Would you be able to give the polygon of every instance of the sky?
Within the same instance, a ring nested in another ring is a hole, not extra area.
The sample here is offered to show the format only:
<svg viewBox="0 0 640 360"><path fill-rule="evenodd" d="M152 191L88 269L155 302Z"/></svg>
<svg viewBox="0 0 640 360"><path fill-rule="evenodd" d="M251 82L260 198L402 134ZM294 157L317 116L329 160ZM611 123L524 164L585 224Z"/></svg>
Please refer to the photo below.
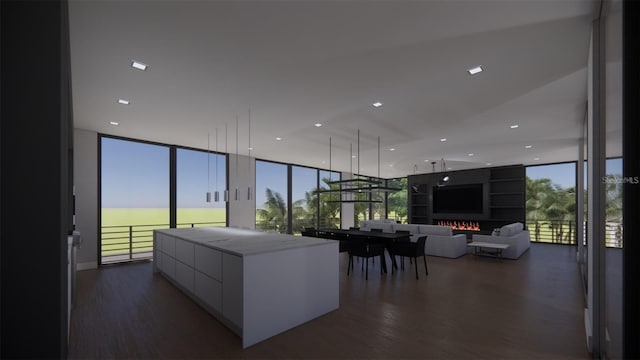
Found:
<svg viewBox="0 0 640 360"><path fill-rule="evenodd" d="M169 147L103 137L101 149L102 208L169 208ZM177 207L182 208L216 207L224 208L224 201L206 203L206 192L220 191L221 200L226 186L226 166L223 155L212 154L208 156L206 152L183 149L177 149ZM265 191L267 187L281 194L286 202L287 192L287 166L282 164L256 160L256 207L261 208L266 200ZM532 179L549 178L564 188L575 187L575 168L573 163L532 166L526 168L526 175ZM294 166L292 170L292 191L293 201L304 199L305 193L316 187L316 169ZM618 158L607 161L607 174L622 174L622 160ZM328 171L321 171L321 178L328 176ZM335 173L332 180L338 180L339 176Z"/></svg>
<svg viewBox="0 0 640 360"><path fill-rule="evenodd" d="M561 163L563 164L558 164L534 166L530 166L526 167L526 174L529 178L534 179L549 178L554 183L561 185L563 189L567 189L576 185L575 172L575 167L574 163ZM621 176L622 172L622 158L616 158L614 159L610 159L606 161L606 174L617 174Z"/></svg>

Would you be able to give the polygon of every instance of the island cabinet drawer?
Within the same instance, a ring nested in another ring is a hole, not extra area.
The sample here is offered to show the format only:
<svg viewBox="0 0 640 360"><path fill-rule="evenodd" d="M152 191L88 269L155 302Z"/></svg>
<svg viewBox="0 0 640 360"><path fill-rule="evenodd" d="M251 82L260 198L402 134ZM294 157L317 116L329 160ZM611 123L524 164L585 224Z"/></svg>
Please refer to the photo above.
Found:
<svg viewBox="0 0 640 360"><path fill-rule="evenodd" d="M175 259L170 256L166 254L162 254L162 272L173 279L175 279Z"/></svg>
<svg viewBox="0 0 640 360"><path fill-rule="evenodd" d="M195 295L205 303L217 312L221 312L222 304L222 286L220 282L196 270L195 275Z"/></svg>
<svg viewBox="0 0 640 360"><path fill-rule="evenodd" d="M194 269L184 264L179 261L175 261L175 280L186 289L190 292L194 293Z"/></svg>
<svg viewBox="0 0 640 360"><path fill-rule="evenodd" d="M195 245L195 268L199 271L218 281L222 281L222 254L220 251L199 245Z"/></svg>
<svg viewBox="0 0 640 360"><path fill-rule="evenodd" d="M180 239L175 239L175 258L181 262L192 267L194 266L194 244Z"/></svg>
<svg viewBox="0 0 640 360"><path fill-rule="evenodd" d="M154 259L152 260L155 262L157 270L162 271L163 269L163 261L162 261L164 256L161 252L157 251L156 251L154 255Z"/></svg>
<svg viewBox="0 0 640 360"><path fill-rule="evenodd" d="M163 236L161 240L162 241L161 250L163 252L173 257L175 257L175 238L174 238L167 236Z"/></svg>

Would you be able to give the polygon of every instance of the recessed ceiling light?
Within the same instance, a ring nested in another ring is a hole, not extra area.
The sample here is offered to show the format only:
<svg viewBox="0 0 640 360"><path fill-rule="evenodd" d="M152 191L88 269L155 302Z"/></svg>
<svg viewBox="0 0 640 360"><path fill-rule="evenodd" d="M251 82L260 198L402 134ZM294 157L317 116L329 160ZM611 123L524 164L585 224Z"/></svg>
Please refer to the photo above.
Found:
<svg viewBox="0 0 640 360"><path fill-rule="evenodd" d="M474 153L468 153L468 156L474 156Z"/></svg>
<svg viewBox="0 0 640 360"><path fill-rule="evenodd" d="M510 125L511 130L512 129L515 129L519 127L519 125L515 124L514 125Z"/></svg>
<svg viewBox="0 0 640 360"><path fill-rule="evenodd" d="M537 157L533 159L536 161L541 160L539 159L541 158Z"/></svg>
<svg viewBox="0 0 640 360"><path fill-rule="evenodd" d="M526 145L525 148L528 149L532 148L532 146L530 145Z"/></svg>
<svg viewBox="0 0 640 360"><path fill-rule="evenodd" d="M352 155L352 158L356 158L356 155Z"/></svg>
<svg viewBox="0 0 640 360"><path fill-rule="evenodd" d="M317 127L321 127L324 125L320 123L315 123L314 126Z"/></svg>
<svg viewBox="0 0 640 360"><path fill-rule="evenodd" d="M253 147L249 147L246 149L250 150L253 150Z"/></svg>
<svg viewBox="0 0 640 360"><path fill-rule="evenodd" d="M426 159L423 161L428 162L429 162L429 159Z"/></svg>
<svg viewBox="0 0 640 360"><path fill-rule="evenodd" d="M127 105L129 104L129 101L124 99L118 99L118 103L120 104Z"/></svg>
<svg viewBox="0 0 640 360"><path fill-rule="evenodd" d="M108 123L112 124L111 125L117 126L120 124L118 122L112 121Z"/></svg>
<svg viewBox="0 0 640 360"><path fill-rule="evenodd" d="M486 163L486 165L490 166L493 164L491 163Z"/></svg>
<svg viewBox="0 0 640 360"><path fill-rule="evenodd" d="M448 140L445 138L441 138L440 140L441 142L445 142Z"/></svg>
<svg viewBox="0 0 640 360"><path fill-rule="evenodd" d="M277 141L281 141L283 139L281 137L277 137L275 138Z"/></svg>
<svg viewBox="0 0 640 360"><path fill-rule="evenodd" d="M392 167L393 167L393 164L390 164L387 166Z"/></svg>
<svg viewBox="0 0 640 360"><path fill-rule="evenodd" d="M394 148L390 148L389 151L394 151L397 149Z"/></svg>
<svg viewBox="0 0 640 360"><path fill-rule="evenodd" d="M133 60L131 66L134 68L144 71L146 70L147 66L146 64Z"/></svg>
<svg viewBox="0 0 640 360"><path fill-rule="evenodd" d="M452 170L452 168L451 167L447 167L447 170Z"/></svg>
<svg viewBox="0 0 640 360"><path fill-rule="evenodd" d="M381 107L383 104L384 103L378 102L374 102L372 105L377 108L377 107Z"/></svg>
<svg viewBox="0 0 640 360"><path fill-rule="evenodd" d="M477 66L472 68L467 70L467 71L470 75L474 75L479 73L483 71L483 68L481 66Z"/></svg>

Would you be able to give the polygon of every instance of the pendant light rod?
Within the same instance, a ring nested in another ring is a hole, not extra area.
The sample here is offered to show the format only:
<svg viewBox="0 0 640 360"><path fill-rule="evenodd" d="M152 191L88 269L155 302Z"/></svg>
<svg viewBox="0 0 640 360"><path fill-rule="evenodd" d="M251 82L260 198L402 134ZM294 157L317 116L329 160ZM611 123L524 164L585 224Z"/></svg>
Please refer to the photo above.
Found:
<svg viewBox="0 0 640 360"><path fill-rule="evenodd" d="M231 159L230 158L228 151L228 124L229 123L225 122L225 153L227 157L227 161ZM228 191L229 184L226 184L224 192L224 201L227 202L229 201L229 189ZM228 170L228 165L227 168Z"/></svg>
<svg viewBox="0 0 640 360"><path fill-rule="evenodd" d="M330 136L329 141L329 167L330 177L329 181L332 181L332 139Z"/></svg>
<svg viewBox="0 0 640 360"><path fill-rule="evenodd" d="M251 110L249 107L248 112L248 171L247 178L251 178L251 147ZM249 183L248 187L247 196L247 200L251 200L251 186Z"/></svg>
<svg viewBox="0 0 640 360"><path fill-rule="evenodd" d="M379 135L377 139L378 153L378 181L380 178L380 137Z"/></svg>
<svg viewBox="0 0 640 360"><path fill-rule="evenodd" d="M357 133L357 176L359 179L360 175L360 131L358 128Z"/></svg>
<svg viewBox="0 0 640 360"><path fill-rule="evenodd" d="M238 200L238 180L239 182L238 173L238 166L239 162L238 161L239 149L238 142L239 144L238 137L238 133L239 125L238 127L239 122L237 114L236 116L236 164L235 171L236 175L235 184L236 185L235 192L235 200Z"/></svg>
<svg viewBox="0 0 640 360"><path fill-rule="evenodd" d="M211 202L210 183L210 134L208 131L207 142L207 183L206 202L209 203Z"/></svg>
<svg viewBox="0 0 640 360"><path fill-rule="evenodd" d="M354 175L353 170L353 145L354 144L350 143L350 172L352 175L352 176Z"/></svg>
<svg viewBox="0 0 640 360"><path fill-rule="evenodd" d="M216 152L215 157L216 155L215 162L215 183L214 200L215 202L219 202L218 178L218 160L219 156L218 151L218 129L216 126L215 131L215 146Z"/></svg>

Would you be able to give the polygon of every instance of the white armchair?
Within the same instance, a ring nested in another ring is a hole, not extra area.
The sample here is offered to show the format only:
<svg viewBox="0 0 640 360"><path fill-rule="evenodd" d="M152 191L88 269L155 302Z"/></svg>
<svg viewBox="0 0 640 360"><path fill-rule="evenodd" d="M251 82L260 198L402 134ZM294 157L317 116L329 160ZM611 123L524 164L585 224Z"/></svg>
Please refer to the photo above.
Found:
<svg viewBox="0 0 640 360"><path fill-rule="evenodd" d="M523 230L523 223L514 223L512 224L506 225L496 231L491 235L485 235L473 234L472 238L474 242L482 242L506 244L510 247L502 252L502 257L510 259L517 259L526 251L530 248L530 235L528 230Z"/></svg>

